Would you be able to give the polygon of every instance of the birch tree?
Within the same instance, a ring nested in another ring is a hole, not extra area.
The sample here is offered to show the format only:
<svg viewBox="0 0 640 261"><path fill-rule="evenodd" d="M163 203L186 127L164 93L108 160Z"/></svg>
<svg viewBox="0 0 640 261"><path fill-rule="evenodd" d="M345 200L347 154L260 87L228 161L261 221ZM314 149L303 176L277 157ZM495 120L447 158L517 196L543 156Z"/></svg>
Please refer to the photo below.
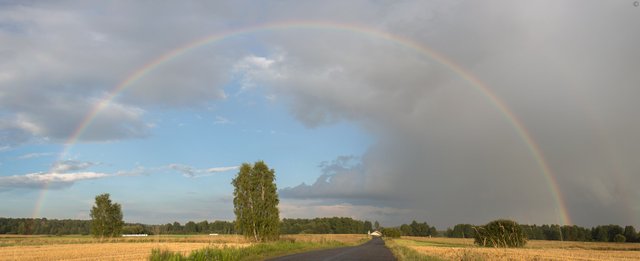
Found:
<svg viewBox="0 0 640 261"><path fill-rule="evenodd" d="M124 222L120 204L116 203L112 203L108 193L107 193L96 196L95 203L90 212L91 220L91 231L94 236L102 238L105 237L113 237L120 236Z"/></svg>
<svg viewBox="0 0 640 261"><path fill-rule="evenodd" d="M258 242L270 241L278 239L279 235L279 213L278 206L279 200L275 183L275 171L271 169L261 160L251 165L247 163L242 164L238 173L231 183L234 185L234 212L236 216L236 228L246 237Z"/></svg>

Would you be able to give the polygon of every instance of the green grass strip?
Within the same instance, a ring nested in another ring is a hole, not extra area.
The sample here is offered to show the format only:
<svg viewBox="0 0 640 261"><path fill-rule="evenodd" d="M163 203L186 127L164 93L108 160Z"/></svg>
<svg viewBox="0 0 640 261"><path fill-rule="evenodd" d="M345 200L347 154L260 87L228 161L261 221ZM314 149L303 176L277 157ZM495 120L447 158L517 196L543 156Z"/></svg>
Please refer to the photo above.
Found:
<svg viewBox="0 0 640 261"><path fill-rule="evenodd" d="M392 252L396 258L400 261L438 261L445 260L440 258L432 256L424 255L413 249L403 244L400 244L393 239L385 239L385 244ZM412 241L413 244L416 241ZM409 241L407 240L401 240L404 241Z"/></svg>

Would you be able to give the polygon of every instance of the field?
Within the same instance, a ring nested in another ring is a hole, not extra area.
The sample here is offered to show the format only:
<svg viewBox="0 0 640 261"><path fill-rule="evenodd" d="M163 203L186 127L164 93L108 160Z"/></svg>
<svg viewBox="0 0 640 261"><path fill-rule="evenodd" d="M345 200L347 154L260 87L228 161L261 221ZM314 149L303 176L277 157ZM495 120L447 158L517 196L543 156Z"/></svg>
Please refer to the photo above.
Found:
<svg viewBox="0 0 640 261"><path fill-rule="evenodd" d="M207 248L243 248L253 245L240 236L230 235L211 236L201 235L174 235L152 236L140 238L121 238L101 240L86 236L17 236L1 235L0 240L0 260L147 260L153 249L166 250L188 256L192 251ZM400 238L387 243L396 252L400 249L407 250L405 260L640 260L640 244L635 243L560 242L556 241L529 241L525 248L511 249L479 248L475 246L472 239L407 237ZM345 245L353 245L361 243L368 238L364 235L284 235L282 241L320 243L316 245L309 245L312 248L336 246L329 244L322 245L327 242L339 242ZM293 251L308 250L306 248Z"/></svg>
<svg viewBox="0 0 640 261"><path fill-rule="evenodd" d="M140 238L120 238L104 240L95 239L88 236L0 236L0 260L147 260L151 253L152 249L166 250L187 255L192 251L208 247L215 248L231 247L240 248L252 245L242 237L233 235L207 236L203 235L183 236L165 235L167 236L152 236ZM299 242L308 242L317 243L337 241L347 245L353 245L361 242L367 235L288 235L281 237L285 240Z"/></svg>
<svg viewBox="0 0 640 261"><path fill-rule="evenodd" d="M616 243L544 241L538 240L529 241L525 248L511 249L481 248L474 245L472 239L403 237L402 239L395 239L390 245L399 248L407 248L413 250L419 254L425 256L424 260L533 260L640 260L640 243ZM416 257L406 259L411 260Z"/></svg>

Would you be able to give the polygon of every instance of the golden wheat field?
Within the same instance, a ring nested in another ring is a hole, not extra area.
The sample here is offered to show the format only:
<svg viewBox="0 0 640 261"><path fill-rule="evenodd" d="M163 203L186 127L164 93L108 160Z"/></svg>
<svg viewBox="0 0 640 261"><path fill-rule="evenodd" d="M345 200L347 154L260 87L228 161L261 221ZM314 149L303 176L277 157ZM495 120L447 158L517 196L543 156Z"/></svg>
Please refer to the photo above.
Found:
<svg viewBox="0 0 640 261"><path fill-rule="evenodd" d="M636 243L609 243L587 242L568 242L532 240L527 243L526 247L514 249L488 248L482 248L474 246L472 239L443 238L434 238L402 237L404 238L394 240L399 244L415 250L422 254L440 258L447 260L640 260L640 244Z"/></svg>
<svg viewBox="0 0 640 261"><path fill-rule="evenodd" d="M185 254L195 250L207 247L244 247L251 244L240 236L230 235L208 236L198 235L196 236L153 236L138 238L121 238L101 240L86 236L63 236L59 237L47 236L0 236L0 260L146 260L154 248L164 249ZM366 239L366 235L284 235L282 239L291 239L297 241L317 242L326 241L338 241L348 244L356 244Z"/></svg>

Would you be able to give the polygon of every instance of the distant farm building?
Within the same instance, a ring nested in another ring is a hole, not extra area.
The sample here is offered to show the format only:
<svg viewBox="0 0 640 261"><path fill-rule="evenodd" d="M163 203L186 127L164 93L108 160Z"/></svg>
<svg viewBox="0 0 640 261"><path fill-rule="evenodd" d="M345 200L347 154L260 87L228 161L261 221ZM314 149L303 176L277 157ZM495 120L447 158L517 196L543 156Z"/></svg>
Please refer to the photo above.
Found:
<svg viewBox="0 0 640 261"><path fill-rule="evenodd" d="M382 235L382 233L378 231L373 231L375 232L368 232L369 237L370 236L381 237Z"/></svg>

